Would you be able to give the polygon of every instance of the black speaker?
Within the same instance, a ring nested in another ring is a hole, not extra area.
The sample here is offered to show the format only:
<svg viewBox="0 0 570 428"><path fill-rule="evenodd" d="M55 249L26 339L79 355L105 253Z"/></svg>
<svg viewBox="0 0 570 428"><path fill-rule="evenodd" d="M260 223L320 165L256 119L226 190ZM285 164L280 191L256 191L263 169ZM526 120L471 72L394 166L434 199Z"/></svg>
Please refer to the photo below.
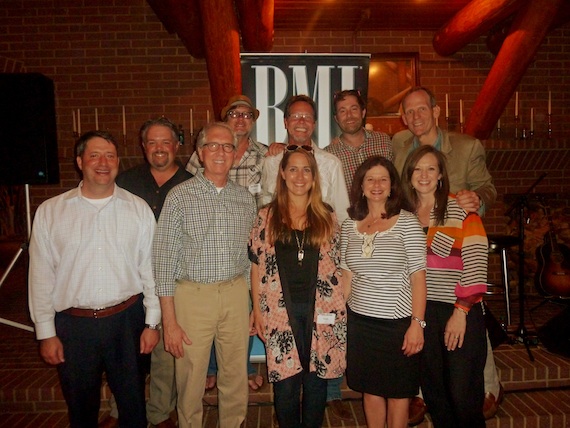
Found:
<svg viewBox="0 0 570 428"><path fill-rule="evenodd" d="M551 352L559 354L566 357L570 357L570 308L566 308L566 309L548 321L548 322L538 329L538 337L544 346Z"/></svg>
<svg viewBox="0 0 570 428"><path fill-rule="evenodd" d="M18 185L25 184L57 184L59 180L59 172L54 91L54 85L52 80L39 73L0 73L0 184Z"/></svg>

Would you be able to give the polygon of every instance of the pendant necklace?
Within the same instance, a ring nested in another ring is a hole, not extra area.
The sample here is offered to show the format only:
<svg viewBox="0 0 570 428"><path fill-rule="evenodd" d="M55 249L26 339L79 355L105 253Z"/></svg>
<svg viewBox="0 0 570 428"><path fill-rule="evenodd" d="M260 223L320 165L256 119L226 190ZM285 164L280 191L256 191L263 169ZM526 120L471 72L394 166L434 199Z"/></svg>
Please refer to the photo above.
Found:
<svg viewBox="0 0 570 428"><path fill-rule="evenodd" d="M378 222L381 219L385 219L387 218L387 214L385 213L381 213L381 216L378 218L377 218L367 225L367 228L371 228L371 226Z"/></svg>
<svg viewBox="0 0 570 428"><path fill-rule="evenodd" d="M304 228L301 243L299 243L299 240L296 229L294 232L298 249L297 258L299 267L300 266L302 266L302 262L304 258L304 250L305 230Z"/></svg>

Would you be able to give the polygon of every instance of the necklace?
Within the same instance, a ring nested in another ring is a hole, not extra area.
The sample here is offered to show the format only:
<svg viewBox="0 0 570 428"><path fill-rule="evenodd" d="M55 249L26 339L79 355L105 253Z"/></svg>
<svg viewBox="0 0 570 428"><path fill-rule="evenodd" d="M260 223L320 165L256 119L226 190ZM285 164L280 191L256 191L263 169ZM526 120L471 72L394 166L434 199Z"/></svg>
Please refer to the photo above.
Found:
<svg viewBox="0 0 570 428"><path fill-rule="evenodd" d="M302 262L304 258L304 250L305 230L304 228L301 243L299 243L299 240L296 229L294 232L298 249L297 258L299 267L300 266L302 266Z"/></svg>
<svg viewBox="0 0 570 428"><path fill-rule="evenodd" d="M375 219L370 223L367 226L367 228L370 228L381 219L385 219L387 218L387 214L385 213L381 213L380 217Z"/></svg>

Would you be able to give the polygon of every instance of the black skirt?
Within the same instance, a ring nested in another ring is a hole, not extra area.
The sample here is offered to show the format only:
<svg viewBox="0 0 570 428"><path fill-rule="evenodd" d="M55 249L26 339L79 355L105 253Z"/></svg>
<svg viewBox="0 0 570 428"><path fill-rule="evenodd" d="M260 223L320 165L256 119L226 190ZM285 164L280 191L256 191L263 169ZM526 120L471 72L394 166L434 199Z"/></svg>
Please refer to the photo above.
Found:
<svg viewBox="0 0 570 428"><path fill-rule="evenodd" d="M405 333L410 325L410 317L393 320L369 317L355 313L349 309L347 323L347 383L350 388L356 391L389 398L410 398L418 394L419 386L419 354L409 357L405 356L401 349Z"/></svg>

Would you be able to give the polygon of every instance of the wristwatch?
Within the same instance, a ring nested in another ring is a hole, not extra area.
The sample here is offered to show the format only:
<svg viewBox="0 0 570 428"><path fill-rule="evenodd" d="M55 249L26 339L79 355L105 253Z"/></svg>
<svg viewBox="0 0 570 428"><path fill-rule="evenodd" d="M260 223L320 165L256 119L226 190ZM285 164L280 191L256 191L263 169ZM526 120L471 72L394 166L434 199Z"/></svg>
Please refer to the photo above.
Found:
<svg viewBox="0 0 570 428"><path fill-rule="evenodd" d="M422 320L416 316L413 316L412 319L413 320L417 321L420 325L420 326L423 330L426 326L426 321Z"/></svg>
<svg viewBox="0 0 570 428"><path fill-rule="evenodd" d="M153 330L160 330L161 328L161 324L145 324L145 328L146 328Z"/></svg>

